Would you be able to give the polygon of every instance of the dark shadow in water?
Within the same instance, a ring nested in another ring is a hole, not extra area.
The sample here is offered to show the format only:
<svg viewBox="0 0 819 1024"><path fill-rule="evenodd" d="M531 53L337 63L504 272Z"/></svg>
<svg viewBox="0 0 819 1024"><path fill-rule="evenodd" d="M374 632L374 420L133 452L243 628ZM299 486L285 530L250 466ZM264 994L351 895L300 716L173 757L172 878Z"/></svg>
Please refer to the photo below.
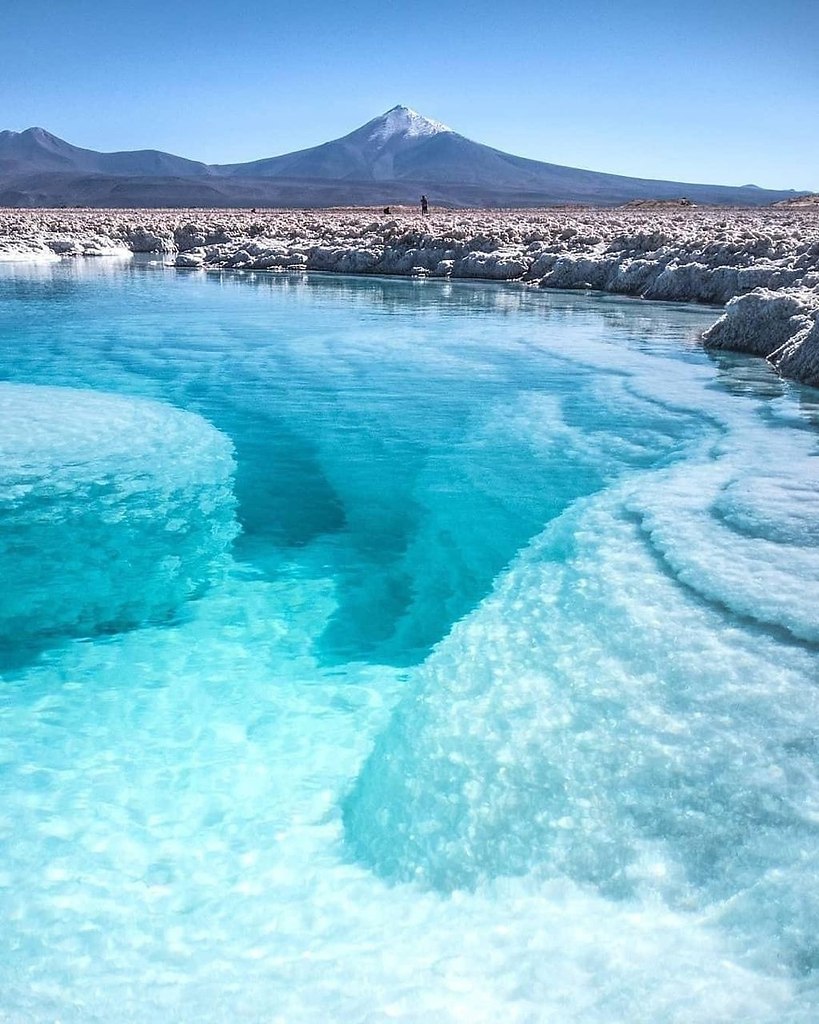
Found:
<svg viewBox="0 0 819 1024"><path fill-rule="evenodd" d="M238 514L243 536L255 541L263 537L274 545L287 548L304 546L317 537L344 529L345 518L342 504L322 470L311 445L290 430L284 423L248 413L237 412L221 427L233 438L236 449L237 465L235 489L239 504ZM238 556L242 557L241 537L237 547Z"/></svg>
<svg viewBox="0 0 819 1024"><path fill-rule="evenodd" d="M11 681L19 674L29 669L44 656L51 656L72 644L103 640L144 628L176 626L188 621L191 615L191 606L203 595L199 593L188 599L188 604L139 619L131 618L110 621L90 632L77 634L69 628L64 629L44 630L38 633L14 638L0 638L0 678L0 684Z"/></svg>
<svg viewBox="0 0 819 1024"><path fill-rule="evenodd" d="M422 485L415 500L410 477L404 501L399 495L391 508L375 510L370 524L361 509L350 511L356 526L344 535L349 544L349 559L334 566L339 605L317 644L317 653L326 664L362 659L401 667L415 664L490 592L495 578L526 543L576 498L596 491L604 482L597 470L571 457L540 460L527 451L490 453L485 468L487 478L498 463L508 459L509 500L503 500L476 485L474 479L451 479L449 493L434 494L422 504Z"/></svg>

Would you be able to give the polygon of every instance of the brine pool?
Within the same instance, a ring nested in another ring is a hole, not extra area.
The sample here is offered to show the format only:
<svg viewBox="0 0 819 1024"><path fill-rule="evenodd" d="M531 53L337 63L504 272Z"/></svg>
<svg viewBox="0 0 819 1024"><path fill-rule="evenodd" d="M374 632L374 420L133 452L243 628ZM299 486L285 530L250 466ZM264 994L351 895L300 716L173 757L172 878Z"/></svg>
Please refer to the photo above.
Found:
<svg viewBox="0 0 819 1024"><path fill-rule="evenodd" d="M584 1022L815 1022L819 1009L819 393L780 382L760 360L706 356L695 342L714 310L469 283L173 272L149 263L68 262L0 268L0 1019L6 1024L117 1022Z"/></svg>

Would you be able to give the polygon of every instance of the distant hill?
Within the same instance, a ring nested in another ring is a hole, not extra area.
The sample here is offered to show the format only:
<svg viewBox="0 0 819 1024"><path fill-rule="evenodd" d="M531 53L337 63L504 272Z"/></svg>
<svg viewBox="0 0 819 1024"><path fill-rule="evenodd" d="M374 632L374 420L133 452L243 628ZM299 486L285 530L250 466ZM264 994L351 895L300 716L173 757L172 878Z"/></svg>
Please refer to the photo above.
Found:
<svg viewBox="0 0 819 1024"><path fill-rule="evenodd" d="M122 176L168 176L197 177L209 175L211 169L205 164L154 150L126 152L102 153L73 146L41 128L31 128L22 132L0 131L0 175L26 175L47 172L70 173L93 173Z"/></svg>
<svg viewBox="0 0 819 1024"><path fill-rule="evenodd" d="M240 164L210 165L154 150L102 153L74 146L40 128L0 132L0 206L76 205L137 207L170 206L287 206L382 205L415 203L423 191L434 206L534 206L572 203L614 205L637 200L671 200L685 198L697 204L763 205L795 198L799 193L761 189L753 185L733 187L632 178L529 160L477 143L404 106L397 106L343 137L305 150Z"/></svg>

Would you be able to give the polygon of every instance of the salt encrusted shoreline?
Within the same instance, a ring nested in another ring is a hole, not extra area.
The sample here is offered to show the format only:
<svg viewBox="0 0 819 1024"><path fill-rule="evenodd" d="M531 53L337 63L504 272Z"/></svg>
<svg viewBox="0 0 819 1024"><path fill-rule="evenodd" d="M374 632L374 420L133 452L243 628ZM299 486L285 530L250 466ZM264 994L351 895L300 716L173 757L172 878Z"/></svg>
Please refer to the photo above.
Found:
<svg viewBox="0 0 819 1024"><path fill-rule="evenodd" d="M728 305L723 316L702 336L705 346L748 352L767 358L781 375L819 387L819 205L747 209L641 205L612 210L578 209L444 211L422 219L414 210L398 209L387 215L375 210L244 211L240 210L0 210L0 260L158 253L171 265L185 268L331 272L520 281L547 288L600 290L651 299Z"/></svg>

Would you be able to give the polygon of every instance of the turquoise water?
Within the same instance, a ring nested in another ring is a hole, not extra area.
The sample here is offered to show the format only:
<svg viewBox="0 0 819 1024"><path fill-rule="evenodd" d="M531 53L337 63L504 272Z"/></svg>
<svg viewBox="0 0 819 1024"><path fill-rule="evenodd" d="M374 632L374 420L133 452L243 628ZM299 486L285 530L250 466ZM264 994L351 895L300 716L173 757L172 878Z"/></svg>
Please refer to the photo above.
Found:
<svg viewBox="0 0 819 1024"><path fill-rule="evenodd" d="M0 1020L15 1022L175 1021L810 1022L819 1013L819 790L817 393L782 384L760 361L707 358L694 343L714 311L468 283L167 272L155 264L83 262L0 268L0 672Z"/></svg>

